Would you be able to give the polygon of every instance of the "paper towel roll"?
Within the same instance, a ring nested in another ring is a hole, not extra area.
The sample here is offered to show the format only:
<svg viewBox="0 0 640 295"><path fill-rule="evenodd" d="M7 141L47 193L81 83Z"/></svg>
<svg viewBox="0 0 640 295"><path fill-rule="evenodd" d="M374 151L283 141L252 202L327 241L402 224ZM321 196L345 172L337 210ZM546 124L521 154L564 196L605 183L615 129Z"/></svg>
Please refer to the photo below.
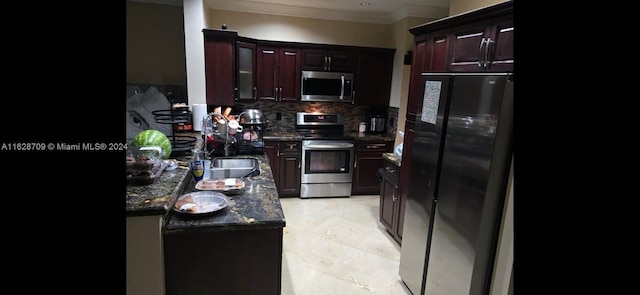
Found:
<svg viewBox="0 0 640 295"><path fill-rule="evenodd" d="M203 118L207 115L207 104L194 104L192 105L193 127L194 131L202 131L203 122Z"/></svg>

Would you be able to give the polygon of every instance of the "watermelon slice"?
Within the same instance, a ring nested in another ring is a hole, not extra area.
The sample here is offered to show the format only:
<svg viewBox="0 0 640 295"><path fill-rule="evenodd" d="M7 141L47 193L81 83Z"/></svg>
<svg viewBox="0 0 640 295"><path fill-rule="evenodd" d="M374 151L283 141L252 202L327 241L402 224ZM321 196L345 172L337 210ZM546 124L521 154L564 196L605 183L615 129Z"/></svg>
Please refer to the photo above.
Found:
<svg viewBox="0 0 640 295"><path fill-rule="evenodd" d="M153 129L149 129L140 132L135 136L131 144L138 147L153 146L159 146L162 150L162 159L168 159L172 151L172 146L170 141L165 134L158 130Z"/></svg>

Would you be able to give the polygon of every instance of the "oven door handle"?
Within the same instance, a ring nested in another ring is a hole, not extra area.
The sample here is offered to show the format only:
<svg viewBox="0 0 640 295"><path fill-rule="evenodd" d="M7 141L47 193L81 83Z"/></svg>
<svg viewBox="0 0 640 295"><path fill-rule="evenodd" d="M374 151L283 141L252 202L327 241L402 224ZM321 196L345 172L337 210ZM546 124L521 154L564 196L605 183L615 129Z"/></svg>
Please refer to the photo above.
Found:
<svg viewBox="0 0 640 295"><path fill-rule="evenodd" d="M353 148L354 145L350 143L347 143L343 144L312 144L303 146L303 149L310 150L327 150L336 149Z"/></svg>

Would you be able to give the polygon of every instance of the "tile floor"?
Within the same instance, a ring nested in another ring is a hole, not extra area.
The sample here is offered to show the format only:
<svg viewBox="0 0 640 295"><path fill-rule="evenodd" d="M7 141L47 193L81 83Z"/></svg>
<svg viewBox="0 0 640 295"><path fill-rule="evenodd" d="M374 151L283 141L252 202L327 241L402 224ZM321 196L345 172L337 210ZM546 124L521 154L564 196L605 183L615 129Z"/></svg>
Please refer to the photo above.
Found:
<svg viewBox="0 0 640 295"><path fill-rule="evenodd" d="M400 247L390 236L379 221L379 195L362 195L345 198L314 198L310 199L290 198L280 198L286 221L283 242L282 295L325 295L390 294L411 295L410 291L403 284L398 274L400 255Z"/></svg>

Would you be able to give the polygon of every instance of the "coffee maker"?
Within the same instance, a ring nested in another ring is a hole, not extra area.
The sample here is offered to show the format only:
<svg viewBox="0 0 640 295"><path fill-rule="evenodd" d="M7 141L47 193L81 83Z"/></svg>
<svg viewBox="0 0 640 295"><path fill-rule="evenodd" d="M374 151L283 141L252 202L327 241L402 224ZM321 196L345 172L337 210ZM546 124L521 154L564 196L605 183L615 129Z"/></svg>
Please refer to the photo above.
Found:
<svg viewBox="0 0 640 295"><path fill-rule="evenodd" d="M387 111L386 107L371 107L366 110L366 133L371 134L386 134L387 115Z"/></svg>

